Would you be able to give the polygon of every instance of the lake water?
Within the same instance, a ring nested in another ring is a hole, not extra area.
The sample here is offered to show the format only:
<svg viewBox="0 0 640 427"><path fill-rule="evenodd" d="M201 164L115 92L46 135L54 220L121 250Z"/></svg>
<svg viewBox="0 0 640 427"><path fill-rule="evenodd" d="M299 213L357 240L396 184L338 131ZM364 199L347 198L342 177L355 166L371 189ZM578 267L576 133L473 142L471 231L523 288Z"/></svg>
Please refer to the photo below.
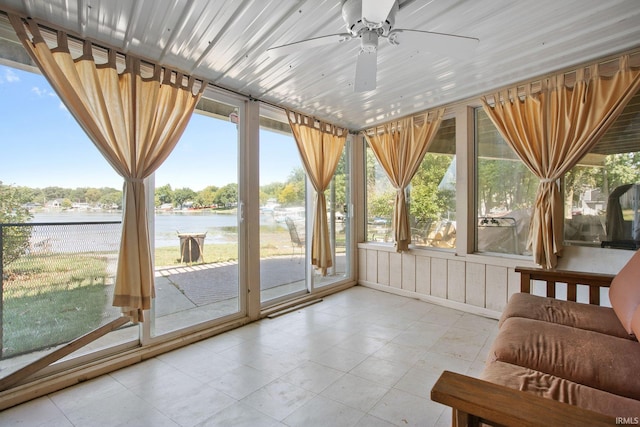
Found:
<svg viewBox="0 0 640 427"><path fill-rule="evenodd" d="M237 227L238 219L236 213L219 213L208 211L194 211L174 212L158 212L155 216L155 247L174 246L179 244L178 233L207 233L205 243L221 243L233 241L237 241ZM42 223L87 222L122 221L122 213L118 211L112 212L94 211L49 211L47 212L36 212L31 222ZM260 214L260 225L279 225L270 213Z"/></svg>

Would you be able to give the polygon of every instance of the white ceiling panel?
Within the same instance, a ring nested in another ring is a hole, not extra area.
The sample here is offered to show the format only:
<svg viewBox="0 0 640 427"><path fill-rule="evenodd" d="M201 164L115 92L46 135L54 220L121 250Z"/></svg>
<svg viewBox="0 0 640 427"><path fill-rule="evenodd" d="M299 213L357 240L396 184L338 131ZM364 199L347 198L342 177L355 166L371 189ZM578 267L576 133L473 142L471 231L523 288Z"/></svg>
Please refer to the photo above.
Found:
<svg viewBox="0 0 640 427"><path fill-rule="evenodd" d="M374 91L354 93L355 65L361 41L353 40L315 48L280 57L270 57L266 51L271 47L347 31L342 16L342 0L0 0L0 10L17 12L76 34L208 80L214 84L248 96L300 111L355 130L459 100L487 93L503 86L632 49L640 48L640 2L633 0L401 0L393 27L455 34L480 39L475 54L461 58L432 53L428 44L402 44L393 47L384 38L379 39L377 87ZM0 41L7 43L7 28L1 28ZM0 52L12 52L11 58L17 58L13 50L4 48Z"/></svg>

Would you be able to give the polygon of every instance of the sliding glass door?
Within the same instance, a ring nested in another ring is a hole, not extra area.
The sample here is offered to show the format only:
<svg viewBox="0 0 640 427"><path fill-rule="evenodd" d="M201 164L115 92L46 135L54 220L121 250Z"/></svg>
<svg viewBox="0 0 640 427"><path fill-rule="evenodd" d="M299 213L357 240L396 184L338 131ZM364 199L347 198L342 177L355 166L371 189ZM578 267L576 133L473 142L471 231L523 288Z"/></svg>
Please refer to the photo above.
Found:
<svg viewBox="0 0 640 427"><path fill-rule="evenodd" d="M260 266L261 304L269 304L308 292L307 279L307 249L308 245L307 232L309 221L307 221L307 180L297 147L284 113L263 108L261 112L259 137L260 141L259 155L260 169L259 179L260 193Z"/></svg>
<svg viewBox="0 0 640 427"><path fill-rule="evenodd" d="M327 216L329 223L331 250L333 263L324 276L311 265L310 247L313 221L315 192L306 175L298 149L285 114L280 110L262 107L260 119L260 256L261 301L263 305L268 305L310 292L315 289L343 282L351 278L351 218L349 214L351 203L350 156L350 142L346 144L332 181L325 193L327 204Z"/></svg>
<svg viewBox="0 0 640 427"><path fill-rule="evenodd" d="M347 141L332 181L326 193L328 219L333 263L333 267L329 268L326 275L322 276L316 271L312 278L313 287L317 288L333 284L348 279L351 273L350 263L351 221L350 210L351 191L350 170L349 141Z"/></svg>
<svg viewBox="0 0 640 427"><path fill-rule="evenodd" d="M241 103L203 98L177 146L155 175L155 222L154 226L156 287L152 335L159 335L241 313L239 270L240 215L239 206L239 138L238 125L241 115Z"/></svg>

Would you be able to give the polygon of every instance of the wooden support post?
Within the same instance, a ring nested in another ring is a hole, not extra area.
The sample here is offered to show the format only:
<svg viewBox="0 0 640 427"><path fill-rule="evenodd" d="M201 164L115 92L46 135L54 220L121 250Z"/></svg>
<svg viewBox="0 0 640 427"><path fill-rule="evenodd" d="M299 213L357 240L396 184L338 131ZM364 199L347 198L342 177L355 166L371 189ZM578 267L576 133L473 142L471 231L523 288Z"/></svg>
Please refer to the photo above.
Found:
<svg viewBox="0 0 640 427"><path fill-rule="evenodd" d="M531 275L527 272L522 271L520 272L521 280L521 292L526 293L530 293L531 289L530 291Z"/></svg>

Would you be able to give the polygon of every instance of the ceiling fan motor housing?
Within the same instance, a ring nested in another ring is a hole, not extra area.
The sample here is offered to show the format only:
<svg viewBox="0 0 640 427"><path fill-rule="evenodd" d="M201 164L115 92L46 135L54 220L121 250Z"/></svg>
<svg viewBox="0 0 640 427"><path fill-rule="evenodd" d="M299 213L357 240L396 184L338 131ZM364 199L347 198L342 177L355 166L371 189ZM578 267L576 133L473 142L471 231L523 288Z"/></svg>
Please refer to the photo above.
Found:
<svg viewBox="0 0 640 427"><path fill-rule="evenodd" d="M366 52L376 52L378 45L378 33L373 30L362 32L361 38L361 49Z"/></svg>
<svg viewBox="0 0 640 427"><path fill-rule="evenodd" d="M355 37L359 37L363 36L363 40L366 33L375 32L377 36L387 36L389 32L392 28L395 22L395 15L398 9L398 3L395 2L385 21L381 22L372 22L367 20L362 15L362 0L345 0L342 6L342 15L345 22L347 30ZM375 37L375 45L377 46L377 37Z"/></svg>

